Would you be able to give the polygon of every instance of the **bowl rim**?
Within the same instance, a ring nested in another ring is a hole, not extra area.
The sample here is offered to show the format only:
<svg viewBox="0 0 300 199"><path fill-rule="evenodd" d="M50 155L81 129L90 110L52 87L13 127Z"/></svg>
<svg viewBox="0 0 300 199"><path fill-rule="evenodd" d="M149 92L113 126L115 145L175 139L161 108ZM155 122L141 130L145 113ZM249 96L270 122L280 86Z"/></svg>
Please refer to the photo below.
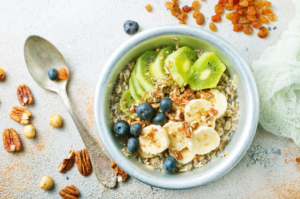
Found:
<svg viewBox="0 0 300 199"><path fill-rule="evenodd" d="M242 158L248 149L255 135L259 116L259 101L257 87L251 71L248 65L238 52L236 51L234 47L222 38L213 33L210 32L203 29L191 26L175 25L163 25L143 31L135 35L124 43L111 55L101 72L101 74L96 87L94 101L94 118L100 139L105 149L111 158L111 159L115 161L117 165L122 165L122 169L129 175L146 184L160 188L167 189L188 189L205 185L223 176L231 170ZM195 37L205 41L213 45L221 51L226 54L226 56L233 60L238 60L239 64L234 67L239 71L241 75L248 78L243 79L246 88L250 97L248 107L250 106L252 111L247 114L250 119L248 123L249 128L246 131L244 141L245 143L237 155L227 164L217 171L218 172L210 178L198 182L194 181L190 183L181 183L181 185L169 183L158 183L147 177L138 175L138 173L128 168L131 165L126 161L122 161L123 157L119 157L110 146L113 142L104 134L108 133L100 126L105 126L105 118L103 109L100 106L100 102L105 102L105 92L108 82L108 78L120 59L125 53L138 44L155 37L170 34L185 35Z"/></svg>

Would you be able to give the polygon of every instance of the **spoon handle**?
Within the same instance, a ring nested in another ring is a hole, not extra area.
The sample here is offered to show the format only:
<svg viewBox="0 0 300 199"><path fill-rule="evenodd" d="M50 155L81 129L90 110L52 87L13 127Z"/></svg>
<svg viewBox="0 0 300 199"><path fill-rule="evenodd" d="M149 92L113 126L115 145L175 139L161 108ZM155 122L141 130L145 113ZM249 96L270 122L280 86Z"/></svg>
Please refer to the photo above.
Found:
<svg viewBox="0 0 300 199"><path fill-rule="evenodd" d="M95 142L84 126L78 118L75 113L73 108L72 107L67 94L66 90L61 90L63 91L58 92L67 107L70 114L79 132L88 152L90 157L91 157L91 162L95 172L95 174L98 180L104 185L109 188L111 188L115 187L116 183L116 178L115 171L111 168L110 167L110 161L105 155L100 148Z"/></svg>

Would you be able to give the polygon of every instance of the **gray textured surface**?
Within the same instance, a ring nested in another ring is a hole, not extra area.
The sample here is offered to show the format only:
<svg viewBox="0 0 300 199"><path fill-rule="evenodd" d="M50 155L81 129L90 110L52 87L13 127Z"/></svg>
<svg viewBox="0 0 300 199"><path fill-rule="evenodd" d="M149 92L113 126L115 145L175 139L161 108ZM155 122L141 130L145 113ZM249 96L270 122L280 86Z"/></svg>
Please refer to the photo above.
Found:
<svg viewBox="0 0 300 199"><path fill-rule="evenodd" d="M132 178L121 184L114 190L109 190L105 188L98 182L93 174L87 177L81 176L75 167L65 174L61 174L57 171L57 167L71 148L77 150L84 147L79 135L61 99L56 94L44 90L38 87L30 76L25 66L23 55L23 45L28 35L35 34L42 36L50 41L61 51L70 67L71 75L69 88L69 95L76 111L94 138L100 143L93 120L93 99L96 82L101 72L101 68L108 58L119 45L130 37L123 32L123 23L125 19L132 19L139 22L141 31L159 25L179 23L164 7L164 2L157 0L132 0L122 1L112 0L98 1L94 0L84 1L26 1L16 0L6 1L2 0L0 10L1 15L0 24L0 65L5 71L7 75L5 81L0 83L0 130L11 127L15 128L20 135L24 149L20 153L8 154L4 149L1 141L0 146L0 198L59 198L58 191L67 185L73 184L81 191L81 198L217 198L300 198L299 184L300 168L295 161L300 151L298 147L290 140L278 137L264 131L260 128L248 152L239 164L225 176L218 180L205 186L189 190L173 191L154 188L139 182ZM256 35L246 36L242 33L237 34L232 31L228 21L224 19L222 23L218 24L218 34L232 44L241 54L249 64L261 54L265 47L274 44L279 38L282 32L287 29L288 22L293 18L294 10L293 2L284 0L273 0L274 10L278 17L277 21L267 25L267 27L278 27L270 32L270 36L264 40L258 39ZM35 103L27 108L33 113L32 124L37 128L37 137L31 140L25 138L21 133L23 126L10 119L9 114L13 106L19 105L16 95L17 86L24 83L29 86L34 96ZM62 115L64 122L63 128L53 130L48 124L48 119L51 113L57 113ZM37 184L43 175L49 175L53 178L55 185L51 191L42 191ZM213 14L213 6L216 1L207 0L202 3L201 11L209 18ZM149 13L145 11L144 7L148 2L153 6L153 12ZM191 25L196 25L194 19L190 16L187 22ZM180 5L191 4L190 1L180 1ZM204 29L209 25L207 20Z"/></svg>

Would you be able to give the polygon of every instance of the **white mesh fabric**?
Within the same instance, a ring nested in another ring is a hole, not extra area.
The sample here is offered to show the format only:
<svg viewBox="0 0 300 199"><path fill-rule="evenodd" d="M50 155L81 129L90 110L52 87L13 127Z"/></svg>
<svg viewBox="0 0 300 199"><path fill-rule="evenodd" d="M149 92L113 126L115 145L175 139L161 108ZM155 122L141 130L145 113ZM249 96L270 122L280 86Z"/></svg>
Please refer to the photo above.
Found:
<svg viewBox="0 0 300 199"><path fill-rule="evenodd" d="M300 146L300 0L293 0L296 6L296 13L295 17L288 26L288 30L283 35L280 41L274 46L267 48L262 55L259 60L253 62L252 66L254 78L255 77L258 89L260 101L260 113L259 122L265 129L277 135L292 138L297 145Z"/></svg>

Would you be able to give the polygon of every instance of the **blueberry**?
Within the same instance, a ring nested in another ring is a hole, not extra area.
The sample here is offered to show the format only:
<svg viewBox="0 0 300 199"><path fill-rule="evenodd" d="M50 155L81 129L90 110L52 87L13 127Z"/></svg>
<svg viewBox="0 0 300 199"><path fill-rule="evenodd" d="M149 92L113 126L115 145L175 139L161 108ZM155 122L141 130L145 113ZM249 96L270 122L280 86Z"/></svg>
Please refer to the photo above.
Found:
<svg viewBox="0 0 300 199"><path fill-rule="evenodd" d="M122 120L118 121L114 126L114 131L118 136L123 137L129 135L130 130L130 126L129 125L126 121Z"/></svg>
<svg viewBox="0 0 300 199"><path fill-rule="evenodd" d="M48 70L48 75L49 79L53 81L58 79L58 73L57 69L53 68L52 68Z"/></svg>
<svg viewBox="0 0 300 199"><path fill-rule="evenodd" d="M158 112L158 114L157 112L152 120L153 123L157 125L161 125L161 124L165 123L166 119L167 119L165 114L162 112Z"/></svg>
<svg viewBox="0 0 300 199"><path fill-rule="evenodd" d="M133 123L130 127L130 131L132 135L136 136L140 134L142 131L142 125L138 123Z"/></svg>
<svg viewBox="0 0 300 199"><path fill-rule="evenodd" d="M128 150L132 152L134 152L138 151L139 147L139 140L137 138L131 137L130 139L129 137L128 144Z"/></svg>
<svg viewBox="0 0 300 199"><path fill-rule="evenodd" d="M139 105L136 110L137 115L143 120L149 120L153 118L154 114L154 110L152 106L150 104L146 103L143 103Z"/></svg>
<svg viewBox="0 0 300 199"><path fill-rule="evenodd" d="M175 169L177 165L177 162L175 158L170 156L166 158L163 164L163 167L164 171L169 172L173 172Z"/></svg>
<svg viewBox="0 0 300 199"><path fill-rule="evenodd" d="M124 29L126 33L131 35L136 33L138 31L139 27L138 23L134 21L130 20L128 20L124 22Z"/></svg>
<svg viewBox="0 0 300 199"><path fill-rule="evenodd" d="M171 109L173 101L169 97L165 97L161 100L160 105L160 110L163 112L169 112Z"/></svg>

